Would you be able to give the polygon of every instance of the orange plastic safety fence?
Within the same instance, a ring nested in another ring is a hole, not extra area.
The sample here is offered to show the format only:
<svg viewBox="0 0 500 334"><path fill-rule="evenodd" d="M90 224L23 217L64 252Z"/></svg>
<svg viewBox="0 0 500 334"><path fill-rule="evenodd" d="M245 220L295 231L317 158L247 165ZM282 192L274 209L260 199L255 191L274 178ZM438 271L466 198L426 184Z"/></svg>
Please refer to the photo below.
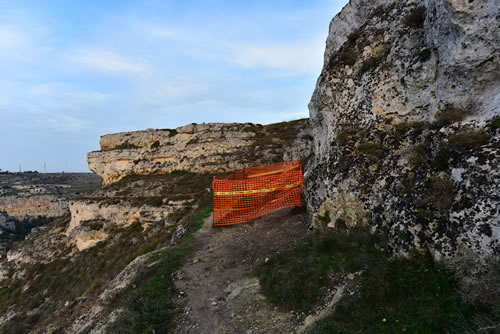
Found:
<svg viewBox="0 0 500 334"><path fill-rule="evenodd" d="M218 179L214 178L212 186L214 193L214 205L213 224L217 226L222 225L229 225L247 222L252 219L283 208L294 206L300 206L300 188L303 184L302 164L301 160L297 161L279 163L246 168L232 173L225 177Z"/></svg>

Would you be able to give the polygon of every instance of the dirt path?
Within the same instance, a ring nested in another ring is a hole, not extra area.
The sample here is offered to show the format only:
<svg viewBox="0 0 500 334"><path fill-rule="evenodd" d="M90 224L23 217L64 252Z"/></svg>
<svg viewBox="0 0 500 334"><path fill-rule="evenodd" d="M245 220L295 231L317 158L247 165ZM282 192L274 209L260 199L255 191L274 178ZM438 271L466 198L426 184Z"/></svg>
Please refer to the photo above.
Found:
<svg viewBox="0 0 500 334"><path fill-rule="evenodd" d="M213 228L211 217L206 220L202 228L195 236L195 246L180 270L176 273L175 284L180 293L178 299L180 305L184 306L184 311L178 323L177 333L201 333L205 334L216 333L294 333L303 320L304 316L281 312L267 302L259 291L259 284L252 272L258 262L280 251L296 247L305 236L308 227L306 212L296 209L284 209L255 220L250 223L221 228Z"/></svg>

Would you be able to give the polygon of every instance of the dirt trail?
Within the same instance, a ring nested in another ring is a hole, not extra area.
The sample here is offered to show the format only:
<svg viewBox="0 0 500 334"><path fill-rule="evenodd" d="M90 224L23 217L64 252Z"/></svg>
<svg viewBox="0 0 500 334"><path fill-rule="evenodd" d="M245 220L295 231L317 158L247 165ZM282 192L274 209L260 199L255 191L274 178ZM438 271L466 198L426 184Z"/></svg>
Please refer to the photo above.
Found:
<svg viewBox="0 0 500 334"><path fill-rule="evenodd" d="M201 230L196 233L194 250L186 258L182 267L175 275L175 285L180 293L177 299L184 311L178 323L177 333L201 333L205 334L216 333L294 333L303 321L303 316L281 311L269 304L259 291L259 284L252 272L258 262L278 252L296 247L305 236L308 226L305 211L294 209L283 209L247 223L230 227L212 227L211 216L206 220Z"/></svg>

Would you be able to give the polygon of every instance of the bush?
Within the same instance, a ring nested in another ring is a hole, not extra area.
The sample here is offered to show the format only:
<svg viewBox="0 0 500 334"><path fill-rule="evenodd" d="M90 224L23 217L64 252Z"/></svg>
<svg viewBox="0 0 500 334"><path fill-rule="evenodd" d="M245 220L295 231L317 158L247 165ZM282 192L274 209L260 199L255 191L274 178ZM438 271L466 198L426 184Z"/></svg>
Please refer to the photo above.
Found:
<svg viewBox="0 0 500 334"><path fill-rule="evenodd" d="M454 135L449 138L449 143L451 147L458 148L464 148L469 149L476 148L488 143L489 139L489 135L485 131L481 130L471 130L469 131L465 131Z"/></svg>
<svg viewBox="0 0 500 334"><path fill-rule="evenodd" d="M470 114L469 110L463 108L459 108L451 105L447 105L438 115L437 119L438 125L442 126L445 125L453 123L462 121L463 120Z"/></svg>
<svg viewBox="0 0 500 334"><path fill-rule="evenodd" d="M428 160L425 143L421 142L423 143L419 143L414 146L414 149L410 158L410 161L414 166L419 167L427 167L428 165L427 160Z"/></svg>
<svg viewBox="0 0 500 334"><path fill-rule="evenodd" d="M492 122L491 121L492 127L493 129L497 129L500 128L500 117L495 118Z"/></svg>
<svg viewBox="0 0 500 334"><path fill-rule="evenodd" d="M419 61L421 62L425 62L430 59L430 58L432 54L431 49L427 48L422 50L421 50L418 56Z"/></svg>
<svg viewBox="0 0 500 334"><path fill-rule="evenodd" d="M448 167L448 162L450 157L450 153L448 149L446 148L441 148L434 158L433 162L432 163L432 168L437 171L443 171L447 169Z"/></svg>
<svg viewBox="0 0 500 334"><path fill-rule="evenodd" d="M347 65L351 66L355 64L358 57L358 54L356 50L349 48L340 52L339 56L342 62Z"/></svg>
<svg viewBox="0 0 500 334"><path fill-rule="evenodd" d="M370 142L362 142L357 147L356 146L357 152L379 158L383 155L384 151L384 149L382 145L376 143Z"/></svg>
<svg viewBox="0 0 500 334"><path fill-rule="evenodd" d="M403 122L395 125L394 132L395 136L399 138L405 135L409 130L413 130L418 134L422 133L423 130L428 128L429 126L428 122L422 121L418 121L414 122Z"/></svg>
<svg viewBox="0 0 500 334"><path fill-rule="evenodd" d="M347 37L350 42L355 42L361 35L361 34L359 29L356 29L350 33Z"/></svg>
<svg viewBox="0 0 500 334"><path fill-rule="evenodd" d="M426 8L423 6L414 9L406 16L404 17L403 22L406 25L410 27L417 28L422 27L424 23L426 14Z"/></svg>
<svg viewBox="0 0 500 334"><path fill-rule="evenodd" d="M442 213L443 213L449 209L452 203L455 190L455 186L454 182L450 179L446 178L442 178L438 176L430 176L430 186L429 190L427 194L427 202L432 205Z"/></svg>
<svg viewBox="0 0 500 334"><path fill-rule="evenodd" d="M374 55L363 62L362 67L361 65L360 73L363 74L369 71L371 71L378 67L380 64L384 63L386 59L389 54L391 49L389 46L385 46L382 50L380 50L378 54Z"/></svg>

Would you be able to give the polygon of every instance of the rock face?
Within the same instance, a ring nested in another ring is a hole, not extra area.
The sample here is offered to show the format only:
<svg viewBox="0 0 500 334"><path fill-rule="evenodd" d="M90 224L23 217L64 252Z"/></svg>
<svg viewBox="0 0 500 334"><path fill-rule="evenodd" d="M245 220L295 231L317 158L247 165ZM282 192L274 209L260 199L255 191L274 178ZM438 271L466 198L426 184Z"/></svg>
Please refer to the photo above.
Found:
<svg viewBox="0 0 500 334"><path fill-rule="evenodd" d="M52 217L57 217L68 213L68 201L54 196L42 196L24 197L5 196L0 198L0 211L4 211L11 216L19 219L23 219L29 216L35 217L39 216Z"/></svg>
<svg viewBox="0 0 500 334"><path fill-rule="evenodd" d="M308 119L264 125L229 123L191 124L172 130L151 130L121 133L102 136L100 141L101 151L88 153L89 168L102 176L104 187L88 197L76 200L70 202L71 221L65 233L80 252L109 238L112 230L127 227L138 221L143 228L153 225L162 225L166 228L177 226L179 212L190 210L196 205L198 195L184 191L189 189L194 192L209 190L211 181L202 176L190 175L185 173L210 174L232 171L252 165L288 160L299 159L301 152L306 158L312 151ZM191 185L190 178L200 178L200 183ZM178 189L180 184L186 184L186 189ZM201 184L206 184L205 189L200 189Z"/></svg>
<svg viewBox="0 0 500 334"><path fill-rule="evenodd" d="M299 146L305 151L309 150L308 144L310 137L308 133L308 124L307 119L290 122L273 124L265 126L248 123L224 123L192 124L179 127L174 130L152 130L119 133L102 136L100 141L101 151L88 153L88 161L89 169L102 176L104 185L118 181L128 175L145 175L170 173L175 170L186 171L197 173L222 173L243 168L249 165L281 160L288 144L291 148L298 133Z"/></svg>
<svg viewBox="0 0 500 334"><path fill-rule="evenodd" d="M314 160L305 175L309 206L317 226L368 224L373 228L386 234L394 253L407 254L411 249L430 250L435 258L452 257L464 250L471 250L481 257L500 254L499 190L500 174L498 169L500 152L499 116L500 112L500 37L498 19L500 5L499 1L432 0L426 1L353 0L331 21L324 59L324 65L309 106L314 145Z"/></svg>

